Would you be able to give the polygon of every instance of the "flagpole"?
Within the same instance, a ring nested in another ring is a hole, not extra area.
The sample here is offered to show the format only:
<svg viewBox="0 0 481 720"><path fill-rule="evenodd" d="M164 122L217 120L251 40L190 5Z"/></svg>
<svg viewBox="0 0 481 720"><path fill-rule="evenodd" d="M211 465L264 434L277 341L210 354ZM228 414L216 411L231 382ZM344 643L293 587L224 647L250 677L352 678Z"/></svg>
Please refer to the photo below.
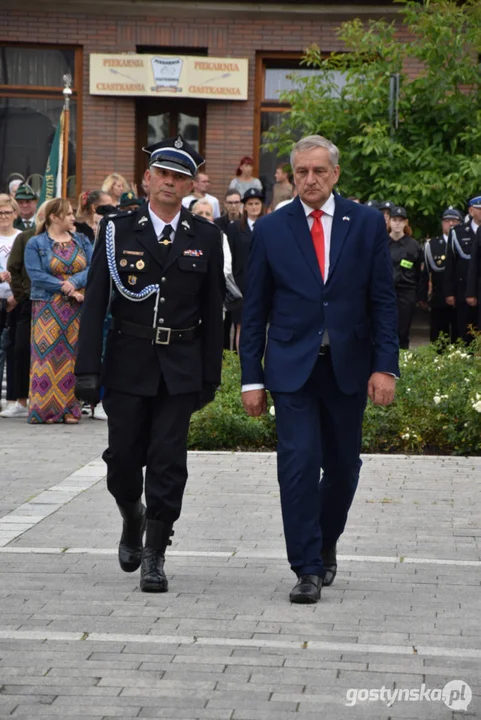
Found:
<svg viewBox="0 0 481 720"><path fill-rule="evenodd" d="M63 77L64 85L63 92L64 100L63 113L64 117L63 132L63 149L62 172L62 197L66 199L67 195L68 163L69 141L69 125L70 103L70 97L72 94L71 86L72 78L70 74L65 74Z"/></svg>

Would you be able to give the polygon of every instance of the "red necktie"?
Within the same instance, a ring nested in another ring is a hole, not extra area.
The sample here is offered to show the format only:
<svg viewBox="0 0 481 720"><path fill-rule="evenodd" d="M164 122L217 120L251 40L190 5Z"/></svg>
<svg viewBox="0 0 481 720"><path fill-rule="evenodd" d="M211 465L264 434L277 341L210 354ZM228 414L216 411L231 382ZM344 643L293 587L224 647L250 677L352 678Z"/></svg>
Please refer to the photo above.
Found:
<svg viewBox="0 0 481 720"><path fill-rule="evenodd" d="M311 234L320 269L322 276L324 280L325 266L325 242L323 226L321 220L321 216L324 214L322 210L313 210L310 214L314 221L311 230Z"/></svg>

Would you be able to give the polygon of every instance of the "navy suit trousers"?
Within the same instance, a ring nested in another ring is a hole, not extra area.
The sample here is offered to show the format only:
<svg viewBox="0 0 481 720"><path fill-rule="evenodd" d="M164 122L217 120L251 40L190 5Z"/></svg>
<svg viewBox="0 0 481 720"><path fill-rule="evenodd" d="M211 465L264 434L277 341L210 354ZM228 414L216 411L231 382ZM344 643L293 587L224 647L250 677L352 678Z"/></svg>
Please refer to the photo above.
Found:
<svg viewBox="0 0 481 720"><path fill-rule="evenodd" d="M360 457L363 416L367 399L367 392L346 395L340 391L334 375L330 355L319 356L310 378L299 391L291 393L272 393L275 406L278 437L277 459L283 521L288 558L292 569L297 575L314 574L322 576L324 572L321 556L322 547L332 547L344 530L348 513L357 487L361 465Z"/></svg>

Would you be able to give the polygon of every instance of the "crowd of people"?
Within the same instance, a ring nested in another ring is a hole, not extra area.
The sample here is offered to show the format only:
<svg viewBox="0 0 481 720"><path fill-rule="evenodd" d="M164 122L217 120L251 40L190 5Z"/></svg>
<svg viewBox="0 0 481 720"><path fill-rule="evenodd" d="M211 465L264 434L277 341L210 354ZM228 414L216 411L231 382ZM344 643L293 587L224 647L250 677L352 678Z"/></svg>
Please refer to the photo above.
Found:
<svg viewBox="0 0 481 720"><path fill-rule="evenodd" d="M55 199L37 206L37 196L29 184L15 180L10 183L8 193L0 194L0 385L6 373L6 402L0 416L26 418L31 423L77 423L83 413L101 420L107 419L102 407L81 406L74 396L74 366L79 323L85 286L99 223L104 215L135 210L148 200L148 188L143 180L141 193L121 175L114 172L107 176L100 189L82 192L74 208L67 200ZM473 338L472 329L477 327L481 288L481 196L469 199L467 216L452 206L440 213L440 233L421 244L414 239L407 210L394 202L369 200L366 205L376 208L385 215L398 309L398 334L400 348L409 348L411 327L416 307L430 310L430 340L435 342L442 332L454 343L459 337L468 344ZM242 295L246 286L248 261L254 226L258 218L283 207L296 196L289 163L278 163L270 203L265 202L265 187L253 174L253 158L244 155L221 201L209 192L209 177L204 170L195 175L192 192L181 201L185 208L217 225L223 233L224 271ZM235 309L225 311L224 348L239 351L242 305L239 301ZM108 331L110 318L106 317L104 338Z"/></svg>

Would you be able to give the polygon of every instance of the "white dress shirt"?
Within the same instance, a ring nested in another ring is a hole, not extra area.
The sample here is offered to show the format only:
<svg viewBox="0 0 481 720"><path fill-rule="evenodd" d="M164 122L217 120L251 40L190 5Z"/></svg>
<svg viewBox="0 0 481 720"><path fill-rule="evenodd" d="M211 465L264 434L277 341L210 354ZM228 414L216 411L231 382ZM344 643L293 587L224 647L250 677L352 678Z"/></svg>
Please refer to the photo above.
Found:
<svg viewBox="0 0 481 720"><path fill-rule="evenodd" d="M320 208L324 214L320 217L324 233L325 265L323 281L326 282L329 274L330 258L331 237L333 217L335 209L335 200L332 192L326 201ZM301 204L304 210L309 228L311 230L315 219L309 215L315 209L310 207L301 200ZM264 389L264 384L255 383L241 386L242 393L252 390ZM322 340L322 345L326 345L330 343L327 332L325 329Z"/></svg>
<svg viewBox="0 0 481 720"><path fill-rule="evenodd" d="M251 218L247 218L247 222L249 227L251 231L252 233L254 228L255 222L256 221L249 219Z"/></svg>
<svg viewBox="0 0 481 720"><path fill-rule="evenodd" d="M481 227L473 220L475 219L471 219L471 226L474 233L476 234L478 227Z"/></svg>
<svg viewBox="0 0 481 720"><path fill-rule="evenodd" d="M158 240L162 235L163 230L166 225L170 225L173 229L170 238L172 242L174 239L180 217L180 210L176 215L169 223L164 222L160 217L158 217L152 209L149 202L148 208L149 214Z"/></svg>

